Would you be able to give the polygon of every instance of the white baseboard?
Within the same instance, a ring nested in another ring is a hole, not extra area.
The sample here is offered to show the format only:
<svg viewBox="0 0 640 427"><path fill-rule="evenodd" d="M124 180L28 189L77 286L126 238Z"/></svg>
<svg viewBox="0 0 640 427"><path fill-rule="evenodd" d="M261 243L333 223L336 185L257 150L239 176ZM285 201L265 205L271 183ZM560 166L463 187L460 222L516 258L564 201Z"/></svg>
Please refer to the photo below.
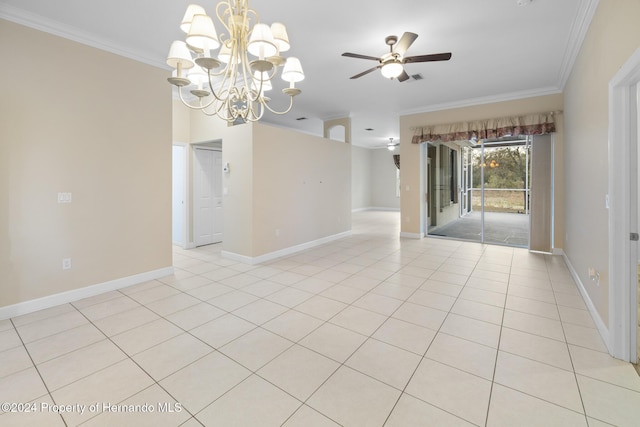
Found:
<svg viewBox="0 0 640 427"><path fill-rule="evenodd" d="M275 251L255 257L252 257L222 250L221 254L225 257L232 260L252 265L270 261L275 259L294 254L301 251L308 249L336 240L343 238L348 237L352 234L351 230L348 231L329 236L312 241Z"/></svg>
<svg viewBox="0 0 640 427"><path fill-rule="evenodd" d="M379 211L396 212L400 212L400 208L384 207L373 207L368 210Z"/></svg>
<svg viewBox="0 0 640 427"><path fill-rule="evenodd" d="M414 233L404 232L400 232L400 238L419 239L420 239L424 236L420 233Z"/></svg>
<svg viewBox="0 0 640 427"><path fill-rule="evenodd" d="M400 212L400 208L384 207L363 207L365 208L360 208L352 209L352 213L362 212L367 211L383 211Z"/></svg>
<svg viewBox="0 0 640 427"><path fill-rule="evenodd" d="M577 285L579 291L603 340L610 354L613 354L610 339L609 331L596 309L585 287L575 269L572 265L566 254L562 251L563 258L573 278Z"/></svg>
<svg viewBox="0 0 640 427"><path fill-rule="evenodd" d="M14 317L53 307L59 305L68 303L89 297L152 280L171 275L174 271L173 266L151 271L117 279L102 283L68 291L11 305L0 308L0 320Z"/></svg>

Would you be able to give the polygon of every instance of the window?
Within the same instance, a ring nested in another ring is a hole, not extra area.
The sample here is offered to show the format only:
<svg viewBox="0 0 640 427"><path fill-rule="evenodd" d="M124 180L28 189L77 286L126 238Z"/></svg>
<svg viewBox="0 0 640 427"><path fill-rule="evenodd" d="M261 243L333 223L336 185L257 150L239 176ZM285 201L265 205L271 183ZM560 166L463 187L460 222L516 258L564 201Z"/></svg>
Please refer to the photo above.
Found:
<svg viewBox="0 0 640 427"><path fill-rule="evenodd" d="M443 145L440 145L440 187L441 207L445 207L458 203L458 199L457 182L458 182L457 165L458 151Z"/></svg>
<svg viewBox="0 0 640 427"><path fill-rule="evenodd" d="M454 204L458 203L457 178L458 177L457 170L457 154L458 154L457 150L450 149L450 154L450 201Z"/></svg>

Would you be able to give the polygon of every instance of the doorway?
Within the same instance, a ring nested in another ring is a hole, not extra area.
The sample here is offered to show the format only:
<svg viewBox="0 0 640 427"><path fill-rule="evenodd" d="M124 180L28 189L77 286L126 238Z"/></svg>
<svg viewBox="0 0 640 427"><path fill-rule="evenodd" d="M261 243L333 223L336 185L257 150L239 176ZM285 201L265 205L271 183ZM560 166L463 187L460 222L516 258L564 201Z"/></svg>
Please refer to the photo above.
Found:
<svg viewBox="0 0 640 427"><path fill-rule="evenodd" d="M186 248L186 193L187 178L186 145L173 145L172 148L172 240L173 244Z"/></svg>
<svg viewBox="0 0 640 427"><path fill-rule="evenodd" d="M638 49L617 72L609 84L609 156L608 172L609 184L607 198L607 204L610 210L609 219L609 344L609 349L614 357L637 364L640 352L639 319L639 293L638 266L640 262L637 236L639 231L639 210L638 203L640 187L638 175L640 135L639 127L640 117L639 84L640 86L640 49Z"/></svg>
<svg viewBox="0 0 640 427"><path fill-rule="evenodd" d="M518 247L529 248L532 144L533 137L523 136L477 141L466 141L446 144L437 143L427 148L427 168L425 176L427 181L425 186L428 190L428 206L426 210L431 217L427 221L427 235L436 236ZM549 178L545 184L551 186Z"/></svg>
<svg viewBox="0 0 640 427"><path fill-rule="evenodd" d="M196 247L221 242L223 237L222 173L222 154L220 150L202 147L196 147L194 151L193 195L194 199L194 242Z"/></svg>

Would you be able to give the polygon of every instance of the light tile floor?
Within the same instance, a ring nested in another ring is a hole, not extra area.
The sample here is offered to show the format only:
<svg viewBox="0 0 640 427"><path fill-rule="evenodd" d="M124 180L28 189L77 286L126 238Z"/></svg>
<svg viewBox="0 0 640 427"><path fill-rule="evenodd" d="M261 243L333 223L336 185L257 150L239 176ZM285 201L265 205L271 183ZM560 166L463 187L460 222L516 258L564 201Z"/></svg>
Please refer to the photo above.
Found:
<svg viewBox="0 0 640 427"><path fill-rule="evenodd" d="M399 240L398 213L364 212L353 215L353 236L262 265L248 266L220 257L220 244L188 251L174 249L175 275L0 322L0 402L13 402L20 412L0 414L0 425L49 426L301 426L569 426L640 425L640 379L632 366L609 357L562 258L529 253L525 250L438 239Z"/></svg>

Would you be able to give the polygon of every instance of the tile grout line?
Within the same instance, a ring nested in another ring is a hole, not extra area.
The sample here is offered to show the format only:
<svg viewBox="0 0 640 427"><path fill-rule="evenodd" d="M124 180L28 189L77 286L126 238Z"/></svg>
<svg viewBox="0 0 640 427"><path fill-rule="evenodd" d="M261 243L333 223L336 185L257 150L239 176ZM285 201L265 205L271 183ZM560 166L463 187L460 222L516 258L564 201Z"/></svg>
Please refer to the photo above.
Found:
<svg viewBox="0 0 640 427"><path fill-rule="evenodd" d="M491 406L491 402L493 395L493 391L495 383L495 378L498 364L498 360L500 353L500 346L502 337L502 333L504 325L504 320L506 312L506 306L507 300L509 293L509 288L511 281L511 272L513 269L514 254L512 251L511 257L511 261L509 265L509 280L508 280L505 294L504 305L502 312L502 318L500 326L500 331L498 337L498 341L496 351L496 358L494 364L493 373L489 393L489 398L487 406L487 410L485 420L485 427L488 427Z"/></svg>
<svg viewBox="0 0 640 427"><path fill-rule="evenodd" d="M13 327L21 342L24 349L28 356L42 383L46 390L49 397L55 406L56 402L53 396L49 387L42 376L42 375L38 366L33 359L31 353L27 347L14 322L13 319L9 319ZM69 426L61 413L57 413L62 420L65 426ZM39 399L44 396L40 396L35 399Z"/></svg>
<svg viewBox="0 0 640 427"><path fill-rule="evenodd" d="M567 339L564 323L561 315L556 296L556 292L553 286L551 279L547 257L545 254L545 264L547 267L547 275L551 284L551 287L556 304L556 308L560 321L560 325L565 341L566 348L572 368L574 380L582 408L586 424L589 425L589 422L587 412L582 394L582 391L579 384L578 377L573 359L573 356L570 350L569 343Z"/></svg>
<svg viewBox="0 0 640 427"><path fill-rule="evenodd" d="M434 335L431 341L425 350L419 362L414 369L399 396L388 415L383 424L383 427L388 421L403 395L406 394L422 401L424 400L405 392L408 386L426 357L428 352L439 333L446 320L451 312L451 308L443 319L438 329ZM435 407L442 411L443 411L462 420L469 422L469 421L459 416L428 402L424 402ZM460 292L461 293L472 274L469 274ZM452 308L458 300L460 294L459 293L451 307ZM444 263L444 260L441 264L441 267ZM448 255L447 259L451 257ZM425 281L429 279L425 279Z"/></svg>

